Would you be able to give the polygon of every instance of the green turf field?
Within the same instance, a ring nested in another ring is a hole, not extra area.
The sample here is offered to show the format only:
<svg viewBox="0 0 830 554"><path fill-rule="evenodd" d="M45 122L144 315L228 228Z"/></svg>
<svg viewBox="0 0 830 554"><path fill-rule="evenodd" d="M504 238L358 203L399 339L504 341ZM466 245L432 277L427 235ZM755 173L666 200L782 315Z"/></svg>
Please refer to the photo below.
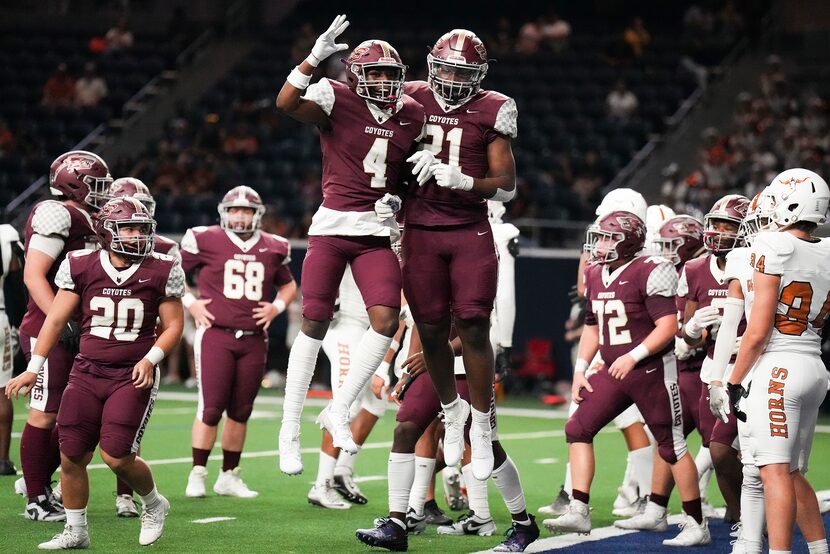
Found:
<svg viewBox="0 0 830 554"><path fill-rule="evenodd" d="M150 462L160 491L171 501L171 510L163 538L150 548L160 552L362 552L369 550L354 539L355 528L372 526L373 518L386 514L386 462L395 416L391 411L378 423L357 463L357 475L371 478L360 485L370 504L345 511L330 511L308 505L305 497L316 472L317 454L310 451L320 443L313 419L321 408L316 405L306 409L302 440L306 470L302 476L290 477L279 473L275 450L280 410L279 398L271 392L262 393L251 421L242 465L244 480L261 495L254 499L219 498L210 493L220 462L212 459L208 468L209 496L205 499L185 499L184 490L190 466L190 429L196 405L194 392L168 388L162 399L158 401L142 446L144 458ZM509 409L499 417L499 430L506 449L520 469L530 511L551 500L562 482L566 453L563 431L564 419L539 417L552 412L536 402L510 401L504 407L543 410L514 416ZM89 519L91 548L103 553L138 550L139 520L115 518L114 507L115 478L96 455L90 475L91 489ZM13 494L14 477L0 477L0 516L2 552L30 552L62 528L62 523L38 523L22 518L24 499ZM594 527L611 524L611 505L625 467L625 449L621 434L611 429L597 436L597 474L592 491ZM424 535L409 538L411 552L469 552L493 547L501 537L438 537L431 526ZM810 478L817 490L830 488L830 465L819 462L830 458L830 427L816 436ZM510 519L494 485L490 485L491 510L501 533L506 529ZM12 459L18 462L18 439L25 420L26 406L21 400L16 406ZM228 517L236 519L206 524L193 523L194 519ZM713 478L710 497L716 506L722 504ZM680 510L676 493L670 507L675 514ZM169 399L171 392L178 392L181 400ZM699 442L692 438L692 450L696 452ZM439 486L436 496L444 496Z"/></svg>

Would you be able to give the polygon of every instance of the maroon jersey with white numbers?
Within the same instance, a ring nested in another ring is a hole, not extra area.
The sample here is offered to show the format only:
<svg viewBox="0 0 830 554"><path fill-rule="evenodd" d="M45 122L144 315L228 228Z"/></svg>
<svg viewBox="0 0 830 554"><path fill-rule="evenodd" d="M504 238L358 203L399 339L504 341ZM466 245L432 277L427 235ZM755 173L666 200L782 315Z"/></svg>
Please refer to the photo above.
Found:
<svg viewBox="0 0 830 554"><path fill-rule="evenodd" d="M679 281L675 301L677 307L678 323L678 330L675 336L680 340L685 340L682 328L687 300L686 295L686 286L685 281ZM677 367L678 371L700 371L704 360L706 356L706 348L697 348L692 353L690 357L684 360L677 358ZM686 265L684 263L677 272L682 276L683 267Z"/></svg>
<svg viewBox="0 0 830 554"><path fill-rule="evenodd" d="M323 162L322 172L323 206L339 212L374 212L374 202L388 192L393 193L406 159L425 128L423 106L405 94L390 116L372 106L343 83L325 78L307 88L304 98L318 104L329 116L330 128L319 133Z"/></svg>
<svg viewBox="0 0 830 554"><path fill-rule="evenodd" d="M405 92L424 106L426 117L425 135L421 141L423 148L428 149L442 162L458 167L463 174L476 178L485 178L488 172L488 145L499 136L505 136L512 139L517 137L517 111L515 101L509 97L494 91L481 90L468 101L447 111L425 80L405 83ZM422 186L413 184L407 197L405 219L406 224L429 226L440 226L466 224L487 220L487 204L485 199L469 191L459 191L441 187L432 178Z"/></svg>
<svg viewBox="0 0 830 554"><path fill-rule="evenodd" d="M141 261L119 270L112 265L108 252L104 250L79 250L69 254L62 263L55 278L55 283L60 288L80 295L81 327L80 356L93 363L92 367L102 368L107 375L123 377L131 372L135 364L146 355L156 340L156 323L161 302L166 298L182 296L184 291L184 274L178 261L170 256L154 253Z"/></svg>
<svg viewBox="0 0 830 554"><path fill-rule="evenodd" d="M618 357L626 354L641 343L654 330L656 321L664 316L674 314L676 310L674 299L677 283L677 274L670 262L660 257L640 256L612 272L608 272L608 266L596 264L588 267L585 272L586 296L587 300L585 324L599 326L599 352L606 365L610 366ZM669 345L662 351L653 354L635 366L640 367L651 362L655 356L660 356L669 351L674 345Z"/></svg>
<svg viewBox="0 0 830 554"><path fill-rule="evenodd" d="M32 210L27 221L25 229L25 248L27 255L33 235L40 235L44 237L56 238L63 241L63 248L51 266L46 277L56 293L58 288L54 285L54 279L61 263L71 251L97 247L97 241L90 216L87 212L55 200L46 200L37 204ZM37 336L45 319L45 315L30 296L28 302L27 310L20 327L20 331L29 336L33 337Z"/></svg>
<svg viewBox="0 0 830 554"><path fill-rule="evenodd" d="M200 299L211 299L208 309L215 317L213 325L224 328L250 331L261 330L256 324L253 313L259 302L272 302L275 298L279 287L292 281L293 277L288 266L290 259L290 245L286 239L273 234L257 231L246 241L242 241L237 235L218 226L192 228L187 231L181 242L182 265L186 273L199 270L197 281Z"/></svg>

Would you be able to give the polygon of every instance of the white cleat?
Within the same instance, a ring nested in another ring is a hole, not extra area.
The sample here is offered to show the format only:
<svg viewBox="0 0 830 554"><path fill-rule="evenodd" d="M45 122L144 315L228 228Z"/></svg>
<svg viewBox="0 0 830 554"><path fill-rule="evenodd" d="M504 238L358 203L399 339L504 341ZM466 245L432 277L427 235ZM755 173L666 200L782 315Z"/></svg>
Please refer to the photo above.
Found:
<svg viewBox="0 0 830 554"><path fill-rule="evenodd" d="M572 500L568 507L563 515L557 518L543 520L543 524L550 532L565 533L572 533L589 534L591 530L591 518L589 506L581 501Z"/></svg>
<svg viewBox="0 0 830 554"><path fill-rule="evenodd" d="M206 467L197 465L193 466L189 474L185 493L186 497L193 498L204 498L206 495L206 487L205 483L207 475Z"/></svg>
<svg viewBox="0 0 830 554"><path fill-rule="evenodd" d="M14 488L15 494L26 497L28 495L27 488L24 477L21 477L14 482Z"/></svg>
<svg viewBox="0 0 830 554"><path fill-rule="evenodd" d="M64 528L63 532L54 536L51 540L38 545L38 549L43 550L85 549L90 545L87 527L72 527L67 524Z"/></svg>
<svg viewBox="0 0 830 554"><path fill-rule="evenodd" d="M39 495L34 502L28 502L23 515L29 519L35 521L43 521L50 522L66 520L65 512L63 506L52 501L45 495Z"/></svg>
<svg viewBox="0 0 830 554"><path fill-rule="evenodd" d="M668 529L666 509L651 502L649 502L642 513L639 513L628 519L618 520L614 522L614 526L621 529L663 532Z"/></svg>
<svg viewBox="0 0 830 554"><path fill-rule="evenodd" d="M559 516L564 514L567 510L567 508L570 503L570 498L562 485L558 494L554 501L547 505L539 507L537 511L541 514Z"/></svg>
<svg viewBox="0 0 830 554"><path fill-rule="evenodd" d="M326 479L325 484L320 486L314 485L310 490L307 496L308 502L313 505L329 509L344 510L351 508L351 503L342 498L338 492L332 487L330 481Z"/></svg>
<svg viewBox="0 0 830 554"><path fill-rule="evenodd" d="M132 496L127 494L117 495L115 501L116 515L119 517L130 518L134 518L139 516L135 503Z"/></svg>
<svg viewBox="0 0 830 554"><path fill-rule="evenodd" d="M703 517L708 519L715 518L719 517L717 512L715 508L703 497L701 500L702 513Z"/></svg>
<svg viewBox="0 0 830 554"><path fill-rule="evenodd" d="M732 526L730 532L730 536L735 539L737 539L741 537L742 530L742 526L741 522L738 522L733 525Z"/></svg>
<svg viewBox="0 0 830 554"><path fill-rule="evenodd" d="M633 517L637 512L638 490L636 486L626 484L618 488L618 494L613 504L612 515L619 517Z"/></svg>
<svg viewBox="0 0 830 554"><path fill-rule="evenodd" d="M488 423L484 428L474 423L471 427L470 434L472 471L474 478L485 482L490 476L493 470L494 463L494 459L491 434L491 429Z"/></svg>
<svg viewBox="0 0 830 554"><path fill-rule="evenodd" d="M492 536L495 532L497 528L492 518L488 519L479 518L472 511L464 516L460 517L457 521L449 525L442 525L437 528L437 534L442 535L453 535L457 536L462 535Z"/></svg>
<svg viewBox="0 0 830 554"><path fill-rule="evenodd" d="M824 499L819 501L819 506L821 515L827 514L830 510L830 499Z"/></svg>
<svg viewBox="0 0 830 554"><path fill-rule="evenodd" d="M456 466L460 461L464 451L464 428L470 415L470 406L468 402L458 396L456 405L452 408L448 410L444 409L443 414L445 429L445 433L443 442L445 463L448 466ZM488 448L492 449L491 444Z"/></svg>
<svg viewBox="0 0 830 554"><path fill-rule="evenodd" d="M324 428L331 434L334 447L345 451L351 454L357 454L358 448L353 439L350 427L349 416L348 412L342 413L334 408L333 403L329 403L323 410L316 419L316 423L320 425L321 429Z"/></svg>
<svg viewBox="0 0 830 554"><path fill-rule="evenodd" d="M662 545L669 546L676 546L680 547L706 545L711 543L711 538L708 526L708 522L705 517L700 525L690 516L686 515L684 521L679 524L681 531L675 538L664 540Z"/></svg>
<svg viewBox="0 0 830 554"><path fill-rule="evenodd" d="M149 509L145 506L141 515L141 529L139 539L140 545L145 546L152 544L162 536L164 528L165 521L170 509L169 501L163 496L159 495L160 500L154 508Z"/></svg>
<svg viewBox="0 0 830 554"><path fill-rule="evenodd" d="M303 473L303 464L300 451L300 441L299 424L295 423L284 423L280 429L279 438L279 464L281 472L291 475L297 475Z"/></svg>
<svg viewBox="0 0 830 554"><path fill-rule="evenodd" d="M456 467L449 467L442 470L442 477L445 494L445 499L450 510L455 511L467 510L469 507L469 501L465 491L466 491L462 482L462 476Z"/></svg>
<svg viewBox="0 0 830 554"><path fill-rule="evenodd" d="M214 485L213 490L217 495L224 496L229 496L243 498L253 498L258 496L258 492L250 490L241 478L241 470L239 466L234 469L220 472Z"/></svg>

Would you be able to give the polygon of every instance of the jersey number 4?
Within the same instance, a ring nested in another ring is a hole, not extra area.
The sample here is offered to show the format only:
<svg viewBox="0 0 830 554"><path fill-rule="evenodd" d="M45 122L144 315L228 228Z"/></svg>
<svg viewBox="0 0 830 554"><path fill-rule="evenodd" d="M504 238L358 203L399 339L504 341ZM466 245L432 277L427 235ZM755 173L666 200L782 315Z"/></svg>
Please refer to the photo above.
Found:
<svg viewBox="0 0 830 554"><path fill-rule="evenodd" d="M630 331L623 328L627 325L628 321L624 303L619 299L606 301L596 300L592 301L592 310L596 315L599 325L599 345L605 345L603 321L607 321L608 335L608 345L613 346L627 344L631 343L631 338Z"/></svg>
<svg viewBox="0 0 830 554"><path fill-rule="evenodd" d="M262 298L264 274L264 264L256 261L246 262L239 260L229 260L225 262L224 271L224 282L223 293L226 298L234 300L244 298L253 301L260 301Z"/></svg>
<svg viewBox="0 0 830 554"><path fill-rule="evenodd" d="M779 302L787 307L785 314L775 313L775 327L780 333L793 336L801 336L807 329L809 316L814 292L809 282L793 281L783 288L780 295ZM817 332L821 333L830 309L830 293L828 293L820 311L814 320L809 322Z"/></svg>
<svg viewBox="0 0 830 554"><path fill-rule="evenodd" d="M137 339L144 319L144 309L143 302L136 298L123 298L116 300L112 298L95 296L90 301L90 309L94 312L100 312L92 316L90 334L105 339L113 338L120 341L132 342Z"/></svg>

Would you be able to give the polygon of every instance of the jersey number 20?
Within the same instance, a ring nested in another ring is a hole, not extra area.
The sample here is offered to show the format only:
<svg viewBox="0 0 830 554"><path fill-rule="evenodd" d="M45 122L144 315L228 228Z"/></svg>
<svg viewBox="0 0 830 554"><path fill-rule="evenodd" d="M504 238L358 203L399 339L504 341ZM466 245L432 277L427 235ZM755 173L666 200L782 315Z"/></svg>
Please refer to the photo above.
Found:
<svg viewBox="0 0 830 554"><path fill-rule="evenodd" d="M95 312L101 312L92 316L90 334L105 339L113 338L120 341L134 342L137 338L144 320L144 309L143 302L136 298L122 298L117 300L107 297L94 296L90 301L90 309Z"/></svg>

